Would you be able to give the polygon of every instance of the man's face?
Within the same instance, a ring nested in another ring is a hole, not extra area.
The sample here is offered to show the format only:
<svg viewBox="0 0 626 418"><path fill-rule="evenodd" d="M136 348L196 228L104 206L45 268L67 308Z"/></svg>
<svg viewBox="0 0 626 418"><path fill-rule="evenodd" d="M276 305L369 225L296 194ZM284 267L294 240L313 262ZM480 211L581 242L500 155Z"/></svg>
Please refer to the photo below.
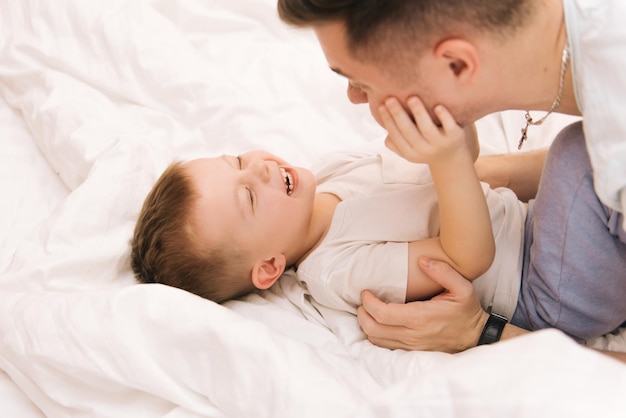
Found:
<svg viewBox="0 0 626 418"><path fill-rule="evenodd" d="M396 97L403 105L410 96L418 96L432 114L433 107L438 104L442 104L448 108L456 118L463 116L454 112L454 95L450 93L453 88L450 84L450 74L441 74L449 70L447 66L441 62L433 59L426 54L422 57L408 56L406 61L415 63L415 67L405 64L404 74L398 75L398 71L388 71L394 63L384 62L365 62L355 59L353 54L349 51L343 23L335 22L315 27L315 31L329 65L332 70L348 79L348 85L347 94L350 101L355 104L369 103L371 115L382 125L378 108L388 97ZM457 123L461 124L462 120L457 119Z"/></svg>

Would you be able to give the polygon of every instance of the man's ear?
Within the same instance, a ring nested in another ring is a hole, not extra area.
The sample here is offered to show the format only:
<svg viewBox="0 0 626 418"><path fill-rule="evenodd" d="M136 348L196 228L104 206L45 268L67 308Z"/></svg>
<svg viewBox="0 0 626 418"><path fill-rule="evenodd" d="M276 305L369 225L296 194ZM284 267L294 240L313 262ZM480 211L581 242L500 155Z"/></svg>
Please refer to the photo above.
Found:
<svg viewBox="0 0 626 418"><path fill-rule="evenodd" d="M449 38L442 41L436 45L433 52L436 58L444 60L447 67L458 81L463 82L472 81L476 75L480 64L478 51L473 43L464 39L458 38Z"/></svg>
<svg viewBox="0 0 626 418"><path fill-rule="evenodd" d="M253 267L252 272L252 281L255 287L259 289L267 289L273 285L285 270L286 266L286 258L282 253L272 258L256 262Z"/></svg>

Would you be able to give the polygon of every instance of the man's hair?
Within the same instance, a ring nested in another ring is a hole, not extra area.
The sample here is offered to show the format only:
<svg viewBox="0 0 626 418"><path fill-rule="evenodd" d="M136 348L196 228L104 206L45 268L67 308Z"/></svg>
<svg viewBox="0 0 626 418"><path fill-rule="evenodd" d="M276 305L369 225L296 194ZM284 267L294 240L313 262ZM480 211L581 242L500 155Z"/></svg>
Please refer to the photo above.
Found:
<svg viewBox="0 0 626 418"><path fill-rule="evenodd" d="M389 57L390 50L411 48L413 50L423 48L435 35L455 35L463 30L480 31L487 31L498 37L504 37L525 24L530 10L530 0L278 0L278 14L285 23L300 27L312 27L334 22L344 22L348 45L355 58L368 59Z"/></svg>
<svg viewBox="0 0 626 418"><path fill-rule="evenodd" d="M219 303L251 292L253 288L245 254L229 243L223 243L217 248L205 248L199 244L195 231L194 223L191 219L191 208L196 202L199 196L181 162L176 162L168 167L160 177L147 196L137 222L131 242L131 264L137 280L144 283L160 283L180 288Z"/></svg>

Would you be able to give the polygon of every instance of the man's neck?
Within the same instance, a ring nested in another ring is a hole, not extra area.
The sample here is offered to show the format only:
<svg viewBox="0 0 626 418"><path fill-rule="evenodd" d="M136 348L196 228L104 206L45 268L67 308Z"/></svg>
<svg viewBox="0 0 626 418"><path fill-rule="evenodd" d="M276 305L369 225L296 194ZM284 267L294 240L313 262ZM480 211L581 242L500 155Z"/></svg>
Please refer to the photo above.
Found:
<svg viewBox="0 0 626 418"><path fill-rule="evenodd" d="M510 39L503 42L494 41L488 47L497 48L500 59L492 61L498 65L491 67L493 78L502 80L497 88L503 101L501 108L548 111L552 106L559 90L563 52L567 39L562 0L534 0L533 13L525 27L519 29ZM558 113L580 114L575 99L571 73L571 63L568 61ZM499 78L497 74L505 75Z"/></svg>

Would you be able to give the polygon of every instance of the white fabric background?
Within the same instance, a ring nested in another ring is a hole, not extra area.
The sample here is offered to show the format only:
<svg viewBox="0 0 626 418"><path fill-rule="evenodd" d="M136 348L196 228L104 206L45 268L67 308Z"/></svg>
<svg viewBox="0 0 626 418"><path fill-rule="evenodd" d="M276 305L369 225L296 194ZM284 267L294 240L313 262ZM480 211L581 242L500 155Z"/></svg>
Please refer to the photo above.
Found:
<svg viewBox="0 0 626 418"><path fill-rule="evenodd" d="M312 33L284 27L276 17L274 0L148 1L1 0L0 5L0 188L0 369L0 408L3 416L38 417L275 417L416 416L512 417L622 415L626 367L578 346L554 330L455 355L384 350L366 342L353 315L315 310L301 286L288 275L272 290L221 306L171 287L135 284L128 263L128 242L143 198L162 170L173 159L265 148L303 166L327 151L355 147L384 138L384 132L371 121L366 108L350 105L344 95L345 82L329 71ZM484 152L508 152L516 143L522 118L518 111L491 116L479 124ZM527 149L547 144L564 121L551 117L552 125L539 130Z"/></svg>

